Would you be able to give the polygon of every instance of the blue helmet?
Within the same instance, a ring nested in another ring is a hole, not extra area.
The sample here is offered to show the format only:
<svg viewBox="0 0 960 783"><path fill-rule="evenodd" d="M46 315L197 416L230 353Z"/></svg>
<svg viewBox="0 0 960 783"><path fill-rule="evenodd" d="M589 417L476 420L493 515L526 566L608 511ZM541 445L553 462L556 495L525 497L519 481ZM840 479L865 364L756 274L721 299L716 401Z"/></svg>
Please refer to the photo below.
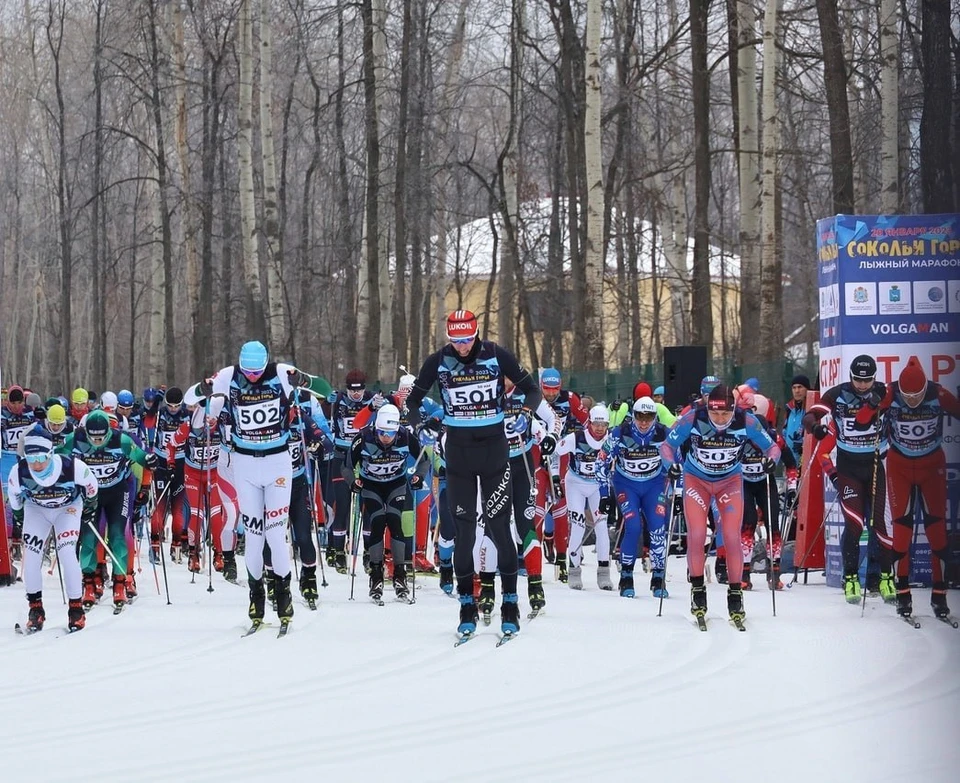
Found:
<svg viewBox="0 0 960 783"><path fill-rule="evenodd" d="M559 388L561 385L561 377L560 373L556 368L543 368L540 379L540 386L546 388Z"/></svg>
<svg viewBox="0 0 960 783"><path fill-rule="evenodd" d="M702 378L700 388L700 393L702 396L708 394L721 383L720 379L714 375L707 375Z"/></svg>
<svg viewBox="0 0 960 783"><path fill-rule="evenodd" d="M746 379L745 384L749 386L755 393L760 391L760 381L754 377Z"/></svg>
<svg viewBox="0 0 960 783"><path fill-rule="evenodd" d="M150 404L154 402L160 395L158 390L154 387L149 387L144 389L143 394L143 399L145 403Z"/></svg>
<svg viewBox="0 0 960 783"><path fill-rule="evenodd" d="M240 350L238 363L241 371L252 372L261 372L266 368L268 361L268 352L266 346L262 343L258 341L250 341L243 344Z"/></svg>
<svg viewBox="0 0 960 783"><path fill-rule="evenodd" d="M653 392L653 394L659 396L663 396L665 393L665 389L663 385L656 387Z"/></svg>
<svg viewBox="0 0 960 783"><path fill-rule="evenodd" d="M132 407L135 402L134 396L131 391L125 389L118 391L117 398L117 405L123 407Z"/></svg>

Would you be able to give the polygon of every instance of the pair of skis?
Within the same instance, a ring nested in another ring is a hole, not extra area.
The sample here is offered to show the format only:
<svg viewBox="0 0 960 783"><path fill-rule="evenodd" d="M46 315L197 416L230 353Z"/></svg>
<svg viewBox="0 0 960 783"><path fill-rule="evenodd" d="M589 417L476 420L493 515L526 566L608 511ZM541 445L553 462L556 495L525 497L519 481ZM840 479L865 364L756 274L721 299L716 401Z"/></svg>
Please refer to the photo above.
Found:
<svg viewBox="0 0 960 783"><path fill-rule="evenodd" d="M457 640L454 645L455 648L467 643L476 637L477 633L475 632L457 633ZM498 634L498 640L496 646L498 648L518 637L519 632L510 632L506 633Z"/></svg>
<svg viewBox="0 0 960 783"><path fill-rule="evenodd" d="M248 630L240 636L242 639L255 634L265 627L273 627L272 623L265 622L261 620L254 620ZM277 638L284 638L288 633L291 622L290 617L281 619L277 635Z"/></svg>
<svg viewBox="0 0 960 783"><path fill-rule="evenodd" d="M960 620L950 615L935 615L935 619L955 629L960 628ZM912 615L898 615L904 622L916 629L920 629L922 627L920 621Z"/></svg>
<svg viewBox="0 0 960 783"><path fill-rule="evenodd" d="M734 614L729 618L729 622L740 632L744 632L748 629L745 624L745 616L740 614ZM694 613L696 624L699 631L704 632L708 630L706 615L706 610Z"/></svg>

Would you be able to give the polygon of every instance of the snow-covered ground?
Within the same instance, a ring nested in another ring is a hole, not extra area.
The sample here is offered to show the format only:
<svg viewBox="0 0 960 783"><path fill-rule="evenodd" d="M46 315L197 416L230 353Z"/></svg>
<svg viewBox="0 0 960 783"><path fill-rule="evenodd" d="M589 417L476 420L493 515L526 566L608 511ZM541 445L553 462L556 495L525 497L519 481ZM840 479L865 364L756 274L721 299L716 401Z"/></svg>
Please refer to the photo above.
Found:
<svg viewBox="0 0 960 783"><path fill-rule="evenodd" d="M365 579L357 577L357 601L348 602L349 577L330 574L316 614L299 602L290 636L278 641L274 627L244 640L246 591L215 576L213 594L204 579L191 585L184 566L169 568L172 606L157 594L149 567L140 575L141 598L117 617L106 603L90 611L86 630L67 637L56 573L45 577L46 630L28 638L11 630L27 613L21 585L0 590L0 613L7 628L0 636L4 686L0 691L4 720L0 757L4 781L337 780L341 781L546 780L728 781L946 783L960 779L960 632L932 619L928 591L915 591L914 603L923 628L917 631L896 619L893 609L871 598L864 618L818 577L778 594L776 619L760 575L746 601L749 631L741 634L725 621L725 588L709 585L710 629L698 633L688 612L688 590L681 561L672 558L663 618L641 577L635 601L599 591L588 561L583 593L555 583L548 565L547 612L532 622L523 621L520 638L497 649L497 620L466 645L454 650L458 604L440 592L436 578L420 578L416 606L389 601L380 609L366 599Z"/></svg>

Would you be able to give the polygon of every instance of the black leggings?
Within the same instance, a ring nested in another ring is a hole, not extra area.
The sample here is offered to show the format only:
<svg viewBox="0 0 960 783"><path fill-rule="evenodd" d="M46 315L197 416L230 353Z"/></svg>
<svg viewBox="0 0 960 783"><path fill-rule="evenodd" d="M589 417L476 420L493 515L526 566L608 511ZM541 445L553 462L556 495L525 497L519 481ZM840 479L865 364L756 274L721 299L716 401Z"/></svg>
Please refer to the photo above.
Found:
<svg viewBox="0 0 960 783"><path fill-rule="evenodd" d="M406 479L382 483L365 481L360 497L363 526L364 546L372 564L382 563L384 558L384 532L389 529L391 536L391 550L395 564L404 563L406 559L406 545L402 529L401 515L408 505L408 493Z"/></svg>
<svg viewBox="0 0 960 783"><path fill-rule="evenodd" d="M351 502L349 485L342 477L342 468L344 464L343 452L338 449L335 457L329 463L328 483L323 486L325 502L330 503L331 499L334 510L334 516L331 531L330 545L337 551L344 552ZM332 492L326 492L332 486Z"/></svg>
<svg viewBox="0 0 960 783"><path fill-rule="evenodd" d="M454 567L458 584L458 592L462 595L472 595L474 570L473 551L476 539L478 484L483 506L486 534L496 545L503 594L516 593L518 560L516 547L510 529L512 486L508 444L501 426L492 432L488 429L483 433L462 432L456 428L449 428L445 449L447 481L447 501L454 519L456 530L456 543L454 555Z"/></svg>
<svg viewBox="0 0 960 783"><path fill-rule="evenodd" d="M535 500L535 496L531 496L531 484L530 479L532 458L529 452L510 458L510 465L512 484L512 502L513 516L521 544L526 544L528 535L532 534L534 530L533 523Z"/></svg>

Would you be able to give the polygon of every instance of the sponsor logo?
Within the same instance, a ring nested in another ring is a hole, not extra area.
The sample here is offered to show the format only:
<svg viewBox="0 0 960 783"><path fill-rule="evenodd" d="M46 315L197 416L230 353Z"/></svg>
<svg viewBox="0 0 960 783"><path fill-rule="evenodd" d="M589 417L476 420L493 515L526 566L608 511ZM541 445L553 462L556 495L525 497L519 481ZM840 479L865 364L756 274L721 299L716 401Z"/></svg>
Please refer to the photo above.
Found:
<svg viewBox="0 0 960 783"><path fill-rule="evenodd" d="M901 301L901 288L895 284L890 287L888 291L888 301L892 303L896 303Z"/></svg>
<svg viewBox="0 0 960 783"><path fill-rule="evenodd" d="M524 512L524 517L529 520L533 519L535 515L535 508L532 506L528 506Z"/></svg>
<svg viewBox="0 0 960 783"><path fill-rule="evenodd" d="M466 513L464 509L459 505L457 505L455 509L455 514L460 515L464 514Z"/></svg>
<svg viewBox="0 0 960 783"><path fill-rule="evenodd" d="M285 487L286 485L286 477L280 477L276 478L275 482L275 486L280 487Z"/></svg>
<svg viewBox="0 0 960 783"><path fill-rule="evenodd" d="M241 518L245 529L255 535L260 535L262 536L264 528L264 522L263 518L254 517L241 513Z"/></svg>
<svg viewBox="0 0 960 783"><path fill-rule="evenodd" d="M474 329L472 323L465 321L458 321L448 325L447 330L449 335L454 336L463 334L472 336Z"/></svg>
<svg viewBox="0 0 960 783"><path fill-rule="evenodd" d="M928 298L933 302L940 302L944 297L944 293L942 289L938 286L933 286L928 289Z"/></svg>
<svg viewBox="0 0 960 783"><path fill-rule="evenodd" d="M273 509L267 510L266 514L267 518L274 519L287 516L289 511L289 506L278 509Z"/></svg>
<svg viewBox="0 0 960 783"><path fill-rule="evenodd" d="M854 289L853 294L853 300L855 303L862 304L868 302L869 296L868 292L866 288L862 286L859 286Z"/></svg>

